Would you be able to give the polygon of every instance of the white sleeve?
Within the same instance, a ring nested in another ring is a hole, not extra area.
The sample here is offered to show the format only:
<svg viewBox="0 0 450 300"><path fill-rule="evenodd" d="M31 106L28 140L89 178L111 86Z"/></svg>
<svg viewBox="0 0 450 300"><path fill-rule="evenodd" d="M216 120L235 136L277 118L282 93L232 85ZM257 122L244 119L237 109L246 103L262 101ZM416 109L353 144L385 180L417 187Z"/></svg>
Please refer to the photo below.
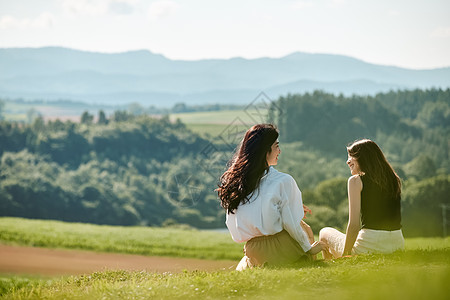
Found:
<svg viewBox="0 0 450 300"><path fill-rule="evenodd" d="M228 210L226 213L226 221L225 223L230 233L233 240L238 243L244 242L247 241L243 239L240 233L237 229L237 221L236 214L228 214Z"/></svg>
<svg viewBox="0 0 450 300"><path fill-rule="evenodd" d="M301 192L298 187L294 179L289 175L283 181L281 185L281 215L283 228L298 242L302 249L306 252L311 249L311 245L307 236L300 224L300 223L304 216L303 206Z"/></svg>

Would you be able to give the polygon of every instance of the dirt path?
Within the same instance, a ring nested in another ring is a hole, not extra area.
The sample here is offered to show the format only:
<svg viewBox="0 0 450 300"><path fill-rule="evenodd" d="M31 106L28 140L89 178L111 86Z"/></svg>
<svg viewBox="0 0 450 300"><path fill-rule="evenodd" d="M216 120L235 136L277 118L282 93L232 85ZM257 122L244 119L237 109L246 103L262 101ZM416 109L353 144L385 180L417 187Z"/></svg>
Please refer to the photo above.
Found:
<svg viewBox="0 0 450 300"><path fill-rule="evenodd" d="M155 272L179 272L185 270L199 270L206 271L233 270L236 266L238 262L232 261L219 261L196 259L147 256L122 254L104 253L86 251L54 249L0 245L0 273L30 274L49 275L74 275L91 273L96 271L115 270L120 269L127 270Z"/></svg>

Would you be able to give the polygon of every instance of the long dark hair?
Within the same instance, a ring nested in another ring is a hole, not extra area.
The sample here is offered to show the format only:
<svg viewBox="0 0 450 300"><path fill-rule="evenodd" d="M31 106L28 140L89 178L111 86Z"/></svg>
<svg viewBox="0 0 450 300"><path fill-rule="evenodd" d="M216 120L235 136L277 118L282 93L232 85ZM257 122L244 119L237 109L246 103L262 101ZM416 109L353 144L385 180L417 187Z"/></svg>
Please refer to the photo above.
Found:
<svg viewBox="0 0 450 300"><path fill-rule="evenodd" d="M369 178L384 190L385 190L393 194L397 197L400 197L401 193L401 180L385 157L378 145L374 142L368 139L364 139L353 142L350 146L347 147L348 154L356 159L362 172Z"/></svg>
<svg viewBox="0 0 450 300"><path fill-rule="evenodd" d="M259 124L250 128L246 133L238 149L230 162L227 171L221 176L219 186L217 190L221 202L221 206L227 210L227 213L233 214L240 204L248 203L249 196L259 185L261 178L269 167L267 163L267 153L270 153L271 147L278 137L278 132L275 126L271 124Z"/></svg>

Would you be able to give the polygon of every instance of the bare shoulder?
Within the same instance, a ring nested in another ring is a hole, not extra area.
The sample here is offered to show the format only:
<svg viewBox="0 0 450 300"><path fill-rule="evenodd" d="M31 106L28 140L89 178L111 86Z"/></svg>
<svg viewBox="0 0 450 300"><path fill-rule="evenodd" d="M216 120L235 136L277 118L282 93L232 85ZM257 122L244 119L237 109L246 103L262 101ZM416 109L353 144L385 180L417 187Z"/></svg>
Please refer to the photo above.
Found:
<svg viewBox="0 0 450 300"><path fill-rule="evenodd" d="M348 186L349 188L353 188L357 189L362 190L362 186L363 186L361 178L359 175L354 175L350 177L349 176L348 182Z"/></svg>

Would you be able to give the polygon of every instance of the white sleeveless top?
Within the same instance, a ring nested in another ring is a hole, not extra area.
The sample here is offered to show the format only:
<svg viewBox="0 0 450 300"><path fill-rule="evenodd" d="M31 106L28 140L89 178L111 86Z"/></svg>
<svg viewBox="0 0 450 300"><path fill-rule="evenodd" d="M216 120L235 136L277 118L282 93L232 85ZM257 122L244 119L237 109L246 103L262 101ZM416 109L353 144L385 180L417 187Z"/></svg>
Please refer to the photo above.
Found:
<svg viewBox="0 0 450 300"><path fill-rule="evenodd" d="M272 235L282 231L284 229L296 240L305 252L309 251L311 247L308 237L301 227L300 223L304 215L301 192L292 176L278 171L271 166L268 171L261 179L259 187L251 194L250 201L245 204L240 204L233 214L226 214L226 224L234 241L239 242L245 242L254 237L265 235Z"/></svg>

